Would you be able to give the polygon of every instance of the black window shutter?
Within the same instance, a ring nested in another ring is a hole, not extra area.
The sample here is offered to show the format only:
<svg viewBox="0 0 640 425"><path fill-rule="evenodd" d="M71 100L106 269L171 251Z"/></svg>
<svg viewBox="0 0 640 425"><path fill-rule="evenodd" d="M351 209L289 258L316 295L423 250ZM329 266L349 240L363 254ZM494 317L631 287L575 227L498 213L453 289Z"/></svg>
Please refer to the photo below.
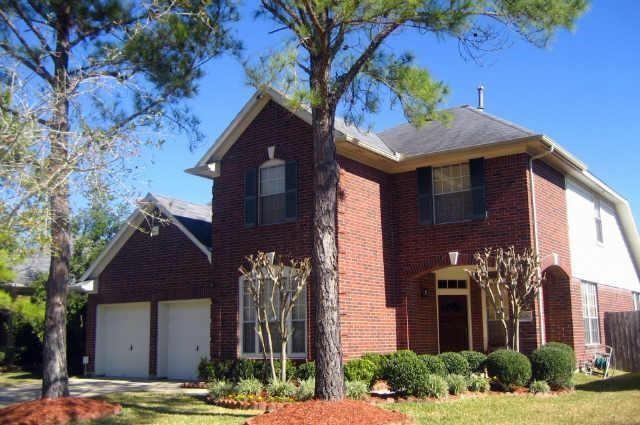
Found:
<svg viewBox="0 0 640 425"><path fill-rule="evenodd" d="M423 167L417 169L418 204L419 214L419 223L424 224L433 224L433 203L432 180L432 167Z"/></svg>
<svg viewBox="0 0 640 425"><path fill-rule="evenodd" d="M246 170L245 177L245 193L244 204L245 226L250 227L256 226L257 222L257 186L258 182L257 175L257 168L250 168Z"/></svg>
<svg viewBox="0 0 640 425"><path fill-rule="evenodd" d="M484 158L476 158L469 161L470 173L470 179L472 192L473 210L473 219L486 219L485 185L484 172Z"/></svg>
<svg viewBox="0 0 640 425"><path fill-rule="evenodd" d="M286 194L285 217L286 221L295 221L297 218L297 182L298 178L297 165L297 161L287 161L285 168L285 190Z"/></svg>

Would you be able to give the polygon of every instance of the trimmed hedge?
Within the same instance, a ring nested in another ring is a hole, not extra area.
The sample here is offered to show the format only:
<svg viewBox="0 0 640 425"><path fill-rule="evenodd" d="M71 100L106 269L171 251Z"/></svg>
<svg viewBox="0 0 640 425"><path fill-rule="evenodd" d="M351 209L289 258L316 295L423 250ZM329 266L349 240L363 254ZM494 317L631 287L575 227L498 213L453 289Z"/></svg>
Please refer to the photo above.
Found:
<svg viewBox="0 0 640 425"><path fill-rule="evenodd" d="M466 351L462 351L458 354L462 355L466 359L470 369L474 373L484 373L485 363L487 356L480 352L468 350Z"/></svg>
<svg viewBox="0 0 640 425"><path fill-rule="evenodd" d="M365 353L360 359L365 359L370 361L375 364L375 372L373 377L373 381L381 379L384 379L385 366L389 355L385 355L378 353Z"/></svg>
<svg viewBox="0 0 640 425"><path fill-rule="evenodd" d="M493 352L487 357L486 366L490 377L494 378L501 387L506 390L511 390L517 387L521 387L527 385L532 376L531 364L528 358L524 355L518 352L511 350L502 349Z"/></svg>
<svg viewBox="0 0 640 425"><path fill-rule="evenodd" d="M377 371L377 367L375 363L368 359L354 359L347 362L344 367L345 378L349 381L363 381L370 385L372 382Z"/></svg>
<svg viewBox="0 0 640 425"><path fill-rule="evenodd" d="M306 362L301 364L297 367L296 374L296 378L302 381L302 380L315 379L316 370L314 361Z"/></svg>
<svg viewBox="0 0 640 425"><path fill-rule="evenodd" d="M423 396L423 386L425 381L429 375L426 367L424 363L414 352L407 350L402 350L389 355L385 367L384 375L388 383L392 390L417 396Z"/></svg>
<svg viewBox="0 0 640 425"><path fill-rule="evenodd" d="M443 376L447 375L447 370L445 364L440 357L433 355L425 354L423 355L419 355L420 360L424 363L427 369L428 373L434 375Z"/></svg>
<svg viewBox="0 0 640 425"><path fill-rule="evenodd" d="M447 374L454 374L466 376L470 376L470 370L469 365L467 361L461 354L453 352L445 352L438 355L438 356L443 362L446 368Z"/></svg>
<svg viewBox="0 0 640 425"><path fill-rule="evenodd" d="M225 360L213 360L209 361L202 359L198 367L198 375L200 380L205 381L227 381L235 383L243 379L250 379L254 378L266 383L271 377L270 367L269 363L262 360L245 359ZM291 360L287 360L287 377L292 378L296 376L296 368ZM276 373L279 375L280 364L279 360L275 360Z"/></svg>
<svg viewBox="0 0 640 425"><path fill-rule="evenodd" d="M561 347L557 344L543 346L531 353L530 357L533 379L546 382L553 388L567 387L571 385L571 379L576 366L575 356L572 349L568 350L565 347Z"/></svg>

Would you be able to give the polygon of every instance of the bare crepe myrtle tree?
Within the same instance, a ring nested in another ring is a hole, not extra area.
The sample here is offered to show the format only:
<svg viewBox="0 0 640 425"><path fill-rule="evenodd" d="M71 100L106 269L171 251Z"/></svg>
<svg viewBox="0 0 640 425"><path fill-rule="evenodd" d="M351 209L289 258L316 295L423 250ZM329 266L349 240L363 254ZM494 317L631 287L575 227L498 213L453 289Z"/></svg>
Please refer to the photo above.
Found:
<svg viewBox="0 0 640 425"><path fill-rule="evenodd" d="M260 252L256 254L245 257L246 265L242 265L239 270L244 280L244 284L252 300L256 319L256 325L255 329L261 345L265 362L269 361L272 380L276 380L278 375L275 367L274 354L274 343L279 344L280 356L280 365L279 378L283 382L287 380L286 372L287 350L292 330L288 324L297 300L304 291L311 272L311 258L305 258L301 260L291 259L287 266L281 258L276 259L275 253ZM274 331L277 331L278 341L273 340ZM272 322L277 327L272 330Z"/></svg>
<svg viewBox="0 0 640 425"><path fill-rule="evenodd" d="M483 253L478 252L474 254L475 269L465 270L469 275L488 295L498 320L502 323L507 348L519 351L519 322L523 311L527 310L532 305L544 280L540 270L540 257L528 248L521 253L516 251L514 246L505 249L499 248L495 250L491 248L486 248Z"/></svg>

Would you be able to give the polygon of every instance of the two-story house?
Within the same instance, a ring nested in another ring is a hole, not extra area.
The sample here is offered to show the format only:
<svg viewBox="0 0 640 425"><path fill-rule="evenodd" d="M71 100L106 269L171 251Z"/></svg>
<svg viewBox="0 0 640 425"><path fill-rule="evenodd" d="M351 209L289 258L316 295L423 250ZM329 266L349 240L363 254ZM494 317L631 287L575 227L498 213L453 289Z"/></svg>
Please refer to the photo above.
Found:
<svg viewBox="0 0 640 425"><path fill-rule="evenodd" d="M335 131L340 172L337 229L341 338L345 360L369 352L388 352L407 348L423 354L470 349L488 351L503 344L500 329L485 293L465 274L474 253L487 247L510 246L537 250L549 279L521 323L521 347L526 353L548 340L571 344L582 361L605 340L603 312L640 309L640 242L628 202L590 173L585 165L545 135L533 132L468 105L450 109L451 124L431 123L418 129L406 124L378 133L366 132L337 119ZM212 206L199 206L156 196L149 198L168 219L160 225L146 224L138 211L129 219L149 232L126 226L84 276L90 291L87 349L91 369L95 374L192 378L199 358L261 357L251 304L237 270L245 255L261 250L296 257L311 256L313 203L311 118L307 109L291 110L283 97L275 91L257 92L193 169L186 172L212 180ZM291 358L313 359L313 307L310 288L292 313Z"/></svg>

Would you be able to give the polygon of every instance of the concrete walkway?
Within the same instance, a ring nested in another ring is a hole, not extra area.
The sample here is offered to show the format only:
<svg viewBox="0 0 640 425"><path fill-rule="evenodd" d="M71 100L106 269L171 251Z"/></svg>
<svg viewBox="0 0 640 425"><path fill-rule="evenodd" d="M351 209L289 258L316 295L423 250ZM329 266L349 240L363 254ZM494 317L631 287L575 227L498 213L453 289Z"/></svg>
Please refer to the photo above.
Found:
<svg viewBox="0 0 640 425"><path fill-rule="evenodd" d="M118 379L84 378L70 378L70 392L72 396L82 396L86 397L102 395L118 392L143 392L172 393L196 395L205 395L208 391L204 389L188 389L180 388L181 382L166 381L132 380ZM33 380L33 382L23 382L12 384L8 386L0 387L0 406L4 406L10 404L39 398L41 389L41 385L40 381Z"/></svg>

